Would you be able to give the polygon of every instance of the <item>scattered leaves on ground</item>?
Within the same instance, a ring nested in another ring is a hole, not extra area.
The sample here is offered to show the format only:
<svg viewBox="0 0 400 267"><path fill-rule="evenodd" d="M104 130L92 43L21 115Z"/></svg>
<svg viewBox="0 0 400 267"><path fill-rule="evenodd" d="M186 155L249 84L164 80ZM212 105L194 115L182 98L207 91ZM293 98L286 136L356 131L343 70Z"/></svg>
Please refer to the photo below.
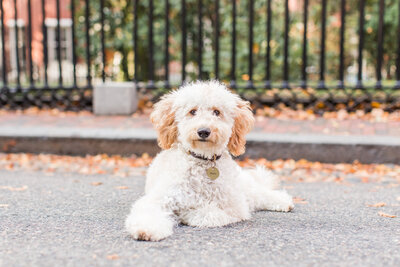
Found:
<svg viewBox="0 0 400 267"><path fill-rule="evenodd" d="M83 116L92 115L93 113L89 111L63 111L55 108L49 109L41 109L37 107L31 107L26 109L20 110L10 110L0 109L0 115L6 115L11 113L14 114L35 115L47 115L60 117L64 117Z"/></svg>
<svg viewBox="0 0 400 267"><path fill-rule="evenodd" d="M308 201L307 203L306 199L298 197L293 197L293 202L297 204L308 204Z"/></svg>
<svg viewBox="0 0 400 267"><path fill-rule="evenodd" d="M341 109L337 111L328 112L328 110L321 115L317 114L311 109L307 110L294 110L280 105L279 109L266 106L265 107L256 109L256 116L271 117L276 119L287 120L314 120L319 117L326 119L332 119L341 121L344 120L351 120L355 119L364 120L372 122L379 122L400 121L400 111L398 110L390 113L379 108L372 109L372 111L367 113L362 110L358 110L354 112L349 112L345 109Z"/></svg>
<svg viewBox="0 0 400 267"><path fill-rule="evenodd" d="M386 203L384 202L378 202L380 203L371 204L367 204L368 207L382 207L386 206Z"/></svg>
<svg viewBox="0 0 400 267"><path fill-rule="evenodd" d="M400 181L400 165L388 164L362 164L357 161L351 164L347 163L333 164L307 161L307 160L280 159L270 161L264 158L252 159L237 160L237 163L243 167L253 167L256 165L262 165L276 173L282 179L291 182L332 182L347 185L354 183L364 183L385 182L387 187L394 187L399 185ZM0 170L10 170L41 171L48 175L52 175L55 173L76 173L88 175L100 174L121 177L143 176L152 160L152 158L146 153L141 156L122 157L117 155L111 156L104 154L83 157L75 156L65 156L46 154L8 153L0 153ZM101 182L93 182L92 185L97 186Z"/></svg>
<svg viewBox="0 0 400 267"><path fill-rule="evenodd" d="M17 170L40 171L50 174L55 172L87 174L87 175L98 174L105 174L125 177L143 175L144 167L147 167L153 159L146 153L139 157L134 155L130 157L122 157L118 155L111 156L104 154L83 157L73 156L63 156L59 155L45 154L13 153L10 154L0 153L0 169L11 170Z"/></svg>
<svg viewBox="0 0 400 267"><path fill-rule="evenodd" d="M395 218L398 216L389 214L382 212L378 212L379 216L390 218Z"/></svg>
<svg viewBox="0 0 400 267"><path fill-rule="evenodd" d="M117 186L116 189L121 189L121 190L130 188L127 186Z"/></svg>
<svg viewBox="0 0 400 267"><path fill-rule="evenodd" d="M253 167L257 165L262 165L278 174L282 179L294 182L316 182L320 181L331 182L346 184L350 182L357 182L368 183L385 181L386 182L399 184L400 180L400 165L388 164L362 164L356 161L352 163L344 163L334 164L308 161L304 159L299 160L287 159L281 159L270 161L263 158L257 159L248 159L248 158L238 162L238 164L243 167Z"/></svg>
<svg viewBox="0 0 400 267"><path fill-rule="evenodd" d="M338 121L345 120L359 119L374 122L387 122L400 121L400 109L389 113L381 108L375 108L370 112L367 113L362 110L357 110L353 112L349 112L345 109L340 109L336 111L327 111L322 114L317 114L311 109L302 109L296 110L288 108L283 105L279 105L277 109L269 106L257 107L253 107L255 110L256 116L265 117L270 117L282 120L314 120L320 117L327 119L340 120ZM31 107L23 110L0 110L0 115L4 115L12 113L14 114L35 115L44 115L62 117L85 116L90 116L94 114L89 111L63 111L56 109L40 109L36 107ZM153 102L143 99L139 101L137 113L132 114L132 117L148 116L152 111Z"/></svg>
<svg viewBox="0 0 400 267"><path fill-rule="evenodd" d="M115 260L119 259L119 256L116 254L110 254L112 255L107 255L107 259L111 260Z"/></svg>
<svg viewBox="0 0 400 267"><path fill-rule="evenodd" d="M100 182L92 182L91 185L96 186L102 185L104 183Z"/></svg>
<svg viewBox="0 0 400 267"><path fill-rule="evenodd" d="M0 189L3 189L11 191L25 191L28 187L24 185L25 186L20 187L4 186L0 186Z"/></svg>

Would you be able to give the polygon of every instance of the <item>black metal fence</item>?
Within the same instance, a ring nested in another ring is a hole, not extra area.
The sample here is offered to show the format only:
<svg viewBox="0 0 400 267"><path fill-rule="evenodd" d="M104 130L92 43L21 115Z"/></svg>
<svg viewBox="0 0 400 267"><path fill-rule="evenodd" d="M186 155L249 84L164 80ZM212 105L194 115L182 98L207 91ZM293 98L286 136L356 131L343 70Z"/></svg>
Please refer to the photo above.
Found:
<svg viewBox="0 0 400 267"><path fill-rule="evenodd" d="M92 104L92 88L94 84L110 80L133 80L143 92L157 96L169 89L194 79L221 79L246 98L255 102L275 106L282 104L295 108L310 108L321 110L344 108L351 110L359 108L368 110L374 107L381 107L390 110L400 108L400 1L382 0L368 4L366 0L350 1L305 0L301 1L246 0L202 0L126 1L126 6L119 6L112 1L12 0L1 0L1 77L0 108L55 107L66 109L90 109ZM396 20L385 21L385 9L389 9L391 17L396 10ZM349 37L358 47L345 49ZM347 18L353 27L357 23L357 30L349 30ZM371 73L371 65L376 73L366 78L365 73ZM309 40L318 35L319 43ZM349 69L352 69L353 80L349 79ZM367 43L369 48L367 61L365 57ZM332 18L337 18L333 27ZM384 68L386 77L381 76ZM329 57L333 50L336 54Z"/></svg>

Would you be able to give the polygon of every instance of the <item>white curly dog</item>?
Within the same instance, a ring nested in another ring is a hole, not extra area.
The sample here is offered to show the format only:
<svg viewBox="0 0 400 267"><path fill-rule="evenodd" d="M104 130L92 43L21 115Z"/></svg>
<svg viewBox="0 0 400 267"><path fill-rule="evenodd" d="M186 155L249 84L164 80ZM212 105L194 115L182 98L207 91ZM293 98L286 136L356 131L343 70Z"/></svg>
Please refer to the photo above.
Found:
<svg viewBox="0 0 400 267"><path fill-rule="evenodd" d="M125 223L127 231L137 240L159 241L171 235L175 224L180 223L198 227L217 227L249 219L252 211L266 210L287 212L293 209L292 197L285 190L279 190L279 179L272 173L259 166L254 169L241 169L231 157L243 154L245 150L245 136L251 129L254 123L254 118L249 103L232 93L222 84L216 81L198 81L184 86L166 95L155 105L151 120L158 132L159 146L164 150L157 155L148 170L144 196L135 202Z"/></svg>

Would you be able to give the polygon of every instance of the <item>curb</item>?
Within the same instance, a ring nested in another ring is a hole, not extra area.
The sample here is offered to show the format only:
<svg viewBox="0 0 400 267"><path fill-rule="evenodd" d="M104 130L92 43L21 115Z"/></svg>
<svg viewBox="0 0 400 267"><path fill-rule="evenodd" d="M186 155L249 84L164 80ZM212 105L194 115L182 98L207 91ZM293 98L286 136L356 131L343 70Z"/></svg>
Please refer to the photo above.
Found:
<svg viewBox="0 0 400 267"><path fill-rule="evenodd" d="M123 129L44 128L34 127L9 128L3 127L0 132L0 152L19 153L47 153L67 155L105 154L117 154L125 156L146 153L153 156L160 151L158 147L154 130L138 128L129 130ZM241 158L247 157L254 158L264 157L270 160L291 158L296 160L305 159L312 161L335 163L351 163L356 160L362 163L389 163L400 164L400 138L389 136L338 136L316 135L270 134L250 133L247 138L246 153Z"/></svg>

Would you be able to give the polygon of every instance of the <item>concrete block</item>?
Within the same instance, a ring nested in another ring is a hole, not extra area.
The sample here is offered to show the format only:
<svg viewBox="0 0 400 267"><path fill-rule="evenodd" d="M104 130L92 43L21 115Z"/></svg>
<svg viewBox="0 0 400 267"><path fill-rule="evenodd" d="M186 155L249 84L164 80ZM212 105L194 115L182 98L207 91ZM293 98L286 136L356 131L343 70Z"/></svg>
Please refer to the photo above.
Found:
<svg viewBox="0 0 400 267"><path fill-rule="evenodd" d="M93 104L94 114L99 115L129 115L136 111L138 101L137 96L137 92L136 88L135 83L131 82L108 82L103 84L95 85L94 88Z"/></svg>

